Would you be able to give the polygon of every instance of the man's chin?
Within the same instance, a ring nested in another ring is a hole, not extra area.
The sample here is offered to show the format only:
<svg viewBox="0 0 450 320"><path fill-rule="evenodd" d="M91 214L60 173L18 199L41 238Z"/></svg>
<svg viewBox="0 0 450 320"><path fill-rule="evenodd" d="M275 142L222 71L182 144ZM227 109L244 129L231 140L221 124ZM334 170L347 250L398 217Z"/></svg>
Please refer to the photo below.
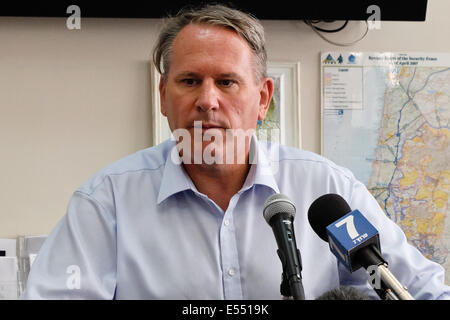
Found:
<svg viewBox="0 0 450 320"><path fill-rule="evenodd" d="M246 163L251 137L246 135L236 136L226 131L228 130L221 128L206 128L202 129L194 128L187 130L179 130L173 133L176 140L178 150L184 164L201 164L212 165L235 164L244 164Z"/></svg>
<svg viewBox="0 0 450 320"><path fill-rule="evenodd" d="M221 144L217 144L213 142L203 142L201 146L191 146L191 148L187 148L179 149L180 158L184 164L208 165L212 166L223 165L228 165L247 164L247 153L245 149L236 152L230 151L233 149L227 150L226 146Z"/></svg>

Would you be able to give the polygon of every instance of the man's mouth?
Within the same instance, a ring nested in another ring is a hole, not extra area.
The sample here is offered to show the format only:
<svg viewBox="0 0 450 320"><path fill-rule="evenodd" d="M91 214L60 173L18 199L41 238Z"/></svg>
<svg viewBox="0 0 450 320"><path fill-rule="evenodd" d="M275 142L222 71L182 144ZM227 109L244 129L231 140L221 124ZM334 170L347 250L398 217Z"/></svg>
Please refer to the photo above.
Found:
<svg viewBox="0 0 450 320"><path fill-rule="evenodd" d="M200 121L194 121L194 123L192 127L190 127L195 129L195 128L204 130L213 129L224 129L223 125L216 123L212 123Z"/></svg>

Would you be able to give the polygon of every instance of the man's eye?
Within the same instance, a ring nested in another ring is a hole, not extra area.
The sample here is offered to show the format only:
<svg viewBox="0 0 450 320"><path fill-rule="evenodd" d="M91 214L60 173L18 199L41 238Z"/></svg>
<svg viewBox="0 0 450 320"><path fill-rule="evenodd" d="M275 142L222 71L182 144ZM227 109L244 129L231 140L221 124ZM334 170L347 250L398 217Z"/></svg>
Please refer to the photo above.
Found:
<svg viewBox="0 0 450 320"><path fill-rule="evenodd" d="M224 80L219 80L219 84L225 87L229 87L233 85L236 82L230 79L222 79Z"/></svg>
<svg viewBox="0 0 450 320"><path fill-rule="evenodd" d="M190 86L196 85L199 82L196 79L188 78L184 79L183 78L182 82L187 85Z"/></svg>

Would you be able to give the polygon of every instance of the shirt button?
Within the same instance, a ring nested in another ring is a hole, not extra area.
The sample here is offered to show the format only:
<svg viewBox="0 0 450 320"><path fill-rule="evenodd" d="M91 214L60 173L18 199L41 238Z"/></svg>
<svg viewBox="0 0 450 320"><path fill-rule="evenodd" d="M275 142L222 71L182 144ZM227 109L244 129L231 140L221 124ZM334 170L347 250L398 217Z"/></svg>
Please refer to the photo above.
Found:
<svg viewBox="0 0 450 320"><path fill-rule="evenodd" d="M230 222L228 221L230 220L226 219L224 221L224 225L227 226L228 226Z"/></svg>
<svg viewBox="0 0 450 320"><path fill-rule="evenodd" d="M229 269L228 273L230 276L234 276L235 275L235 271L232 267L231 269Z"/></svg>

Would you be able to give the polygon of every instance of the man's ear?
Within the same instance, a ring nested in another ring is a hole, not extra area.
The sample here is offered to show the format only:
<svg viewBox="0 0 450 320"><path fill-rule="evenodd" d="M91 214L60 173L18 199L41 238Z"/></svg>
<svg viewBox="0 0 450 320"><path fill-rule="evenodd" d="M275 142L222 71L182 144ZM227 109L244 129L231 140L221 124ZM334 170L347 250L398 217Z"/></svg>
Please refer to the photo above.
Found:
<svg viewBox="0 0 450 320"><path fill-rule="evenodd" d="M163 115L166 116L165 101L166 85L165 80L163 75L161 75L160 78L159 84L160 102L160 110Z"/></svg>
<svg viewBox="0 0 450 320"><path fill-rule="evenodd" d="M264 120L266 116L268 109L269 109L274 90L274 82L272 78L268 77L267 77L262 80L262 82L260 92L260 98L259 107L258 120Z"/></svg>

